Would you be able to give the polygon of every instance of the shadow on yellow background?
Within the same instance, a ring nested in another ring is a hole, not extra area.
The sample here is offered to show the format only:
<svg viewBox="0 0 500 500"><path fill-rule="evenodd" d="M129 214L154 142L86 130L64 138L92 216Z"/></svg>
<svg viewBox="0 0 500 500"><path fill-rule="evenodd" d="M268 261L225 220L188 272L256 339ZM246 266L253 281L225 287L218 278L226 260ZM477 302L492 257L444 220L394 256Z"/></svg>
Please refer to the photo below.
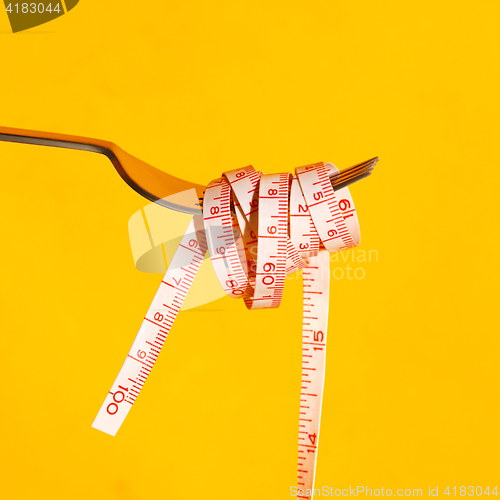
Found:
<svg viewBox="0 0 500 500"><path fill-rule="evenodd" d="M493 487L499 483L498 252L498 176L496 143L499 135L497 7L491 2L422 2L415 4L392 2L287 2L149 3L84 1L71 15L50 22L50 30L10 35L7 17L0 13L2 77L0 85L2 125L109 139L154 166L202 185L226 170L250 164L270 174L317 161L331 161L341 168L378 154L381 160L373 176L351 188L361 223L362 249L376 251L378 258L362 264L365 278L332 280L329 349L316 487L423 488L466 486ZM128 242L127 220L147 202L125 185L105 158L90 153L0 143L3 283L1 289L2 381L0 496L7 499L221 499L290 498L290 487L295 485L301 334L301 280L289 280L281 309L252 312L229 297L180 314L151 378L115 439L92 429L90 425L129 348L162 276L136 271Z"/></svg>

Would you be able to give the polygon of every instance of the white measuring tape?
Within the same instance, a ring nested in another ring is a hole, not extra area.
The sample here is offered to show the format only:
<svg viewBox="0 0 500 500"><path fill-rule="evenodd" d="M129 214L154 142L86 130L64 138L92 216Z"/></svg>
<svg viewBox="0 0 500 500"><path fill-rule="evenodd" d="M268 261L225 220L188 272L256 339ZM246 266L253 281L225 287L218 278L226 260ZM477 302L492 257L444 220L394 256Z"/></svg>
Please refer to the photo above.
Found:
<svg viewBox="0 0 500 500"><path fill-rule="evenodd" d="M359 244L360 238L358 221L354 205L347 187L334 192L328 176L339 172L334 165L319 163L297 168L294 178L288 173L264 175L249 166L228 172L208 185L203 203L203 216L195 215L188 227L147 313L126 359L92 426L111 435L116 434L140 392L157 358L208 249L217 277L226 293L234 298L243 298L248 309L273 308L280 305L286 275L299 269L303 269L303 323L302 372L299 423L298 480L298 498L309 499L305 491L313 489L318 446L324 377L329 299L329 253L353 247Z"/></svg>

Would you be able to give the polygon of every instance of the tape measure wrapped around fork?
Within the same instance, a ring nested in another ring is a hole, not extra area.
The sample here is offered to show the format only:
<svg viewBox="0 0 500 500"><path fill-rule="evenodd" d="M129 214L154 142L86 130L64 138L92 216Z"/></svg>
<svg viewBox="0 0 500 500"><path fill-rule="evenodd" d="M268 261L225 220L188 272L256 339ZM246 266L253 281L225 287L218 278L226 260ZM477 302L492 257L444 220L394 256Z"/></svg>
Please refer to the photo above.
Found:
<svg viewBox="0 0 500 500"><path fill-rule="evenodd" d="M333 165L319 163L297 168L293 177L288 173L265 175L249 167L226 172L207 186L203 206L203 216L195 214L180 243L129 353L93 424L98 430L115 435L136 399L156 360L208 249L217 278L227 294L234 298L243 298L247 309L274 308L280 305L286 275L299 269L303 269L303 349L299 420L298 489L300 498L309 498L307 491L313 488L318 445L325 365L329 296L329 253L353 247L360 243L359 226L354 205L347 186L334 193L329 176L338 171Z"/></svg>

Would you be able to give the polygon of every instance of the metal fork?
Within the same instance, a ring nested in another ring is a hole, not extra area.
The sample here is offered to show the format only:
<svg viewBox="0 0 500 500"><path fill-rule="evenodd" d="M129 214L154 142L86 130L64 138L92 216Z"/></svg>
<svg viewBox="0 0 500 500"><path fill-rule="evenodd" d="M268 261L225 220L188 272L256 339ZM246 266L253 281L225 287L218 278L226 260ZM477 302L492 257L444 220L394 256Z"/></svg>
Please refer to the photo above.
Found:
<svg viewBox="0 0 500 500"><path fill-rule="evenodd" d="M201 185L175 177L152 166L126 152L112 142L97 139L61 134L4 127L0 127L0 141L46 146L88 151L105 155L112 163L118 173L127 184L138 193L147 199L173 210L186 213L199 214L205 188ZM342 170L330 177L333 189L338 190L369 176L379 159L376 157ZM193 204L189 197L176 203L165 200L164 198L191 189L195 189L198 197L198 203Z"/></svg>

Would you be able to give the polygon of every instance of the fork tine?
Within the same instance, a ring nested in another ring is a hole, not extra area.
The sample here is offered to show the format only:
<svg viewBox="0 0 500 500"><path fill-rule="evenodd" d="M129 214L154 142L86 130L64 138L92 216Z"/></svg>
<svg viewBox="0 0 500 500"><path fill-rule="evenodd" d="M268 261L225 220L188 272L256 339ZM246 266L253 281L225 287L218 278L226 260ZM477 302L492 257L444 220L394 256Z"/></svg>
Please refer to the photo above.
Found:
<svg viewBox="0 0 500 500"><path fill-rule="evenodd" d="M362 169L372 167L377 163L378 159L371 159L364 162L358 164L339 171L339 172L332 175L331 177L333 178L343 176L352 172L361 170Z"/></svg>
<svg viewBox="0 0 500 500"><path fill-rule="evenodd" d="M371 175L372 171L369 171L364 174L356 177L355 177L340 184L333 186L334 191L337 191L351 184L367 177Z"/></svg>
<svg viewBox="0 0 500 500"><path fill-rule="evenodd" d="M379 158L375 157L342 170L330 177L332 187L336 190L351 184L369 176L372 172Z"/></svg>
<svg viewBox="0 0 500 500"><path fill-rule="evenodd" d="M340 182L344 179L353 175L356 175L362 172L368 171L369 170L373 170L374 166L369 164L365 166L357 168L358 169L351 169L343 171L338 175L331 178L332 181L336 182Z"/></svg>
<svg viewBox="0 0 500 500"><path fill-rule="evenodd" d="M368 166L370 167L361 168L356 170L343 173L342 175L331 178L332 185L333 184L339 184L350 178L361 175L367 172L368 171L372 171L374 167L372 166Z"/></svg>
<svg viewBox="0 0 500 500"><path fill-rule="evenodd" d="M379 161L378 157L374 157L367 160L354 165L347 168L339 171L338 175L342 174L344 172L350 171L356 169L361 168L365 166L373 164L374 165Z"/></svg>

